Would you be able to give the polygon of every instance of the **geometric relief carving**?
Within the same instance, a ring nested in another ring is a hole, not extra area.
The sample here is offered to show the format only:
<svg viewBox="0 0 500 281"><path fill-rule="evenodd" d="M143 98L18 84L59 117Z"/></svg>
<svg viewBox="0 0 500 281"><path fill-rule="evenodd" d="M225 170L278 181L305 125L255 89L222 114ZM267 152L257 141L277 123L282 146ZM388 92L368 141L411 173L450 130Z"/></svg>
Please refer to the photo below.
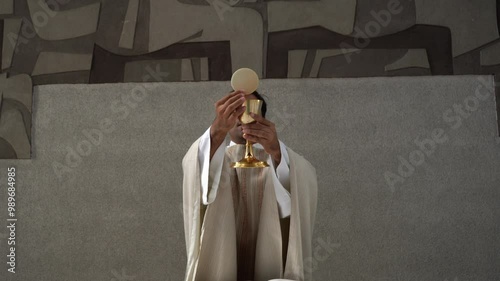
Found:
<svg viewBox="0 0 500 281"><path fill-rule="evenodd" d="M60 84L89 84L90 69L85 71L75 71L60 73L48 74L42 75L32 76L33 85L37 85Z"/></svg>
<svg viewBox="0 0 500 281"><path fill-rule="evenodd" d="M156 79L155 82L172 82L181 81L181 59L171 59L169 60L157 60L135 61L126 63L124 71L124 82L144 82L143 77L147 76L149 71L152 69L156 71L160 71L169 74L167 75L162 75L157 77L160 79Z"/></svg>
<svg viewBox="0 0 500 281"><path fill-rule="evenodd" d="M483 66L488 66L499 65L500 63L500 40L480 50L480 64Z"/></svg>
<svg viewBox="0 0 500 281"><path fill-rule="evenodd" d="M13 157L20 159L29 159L31 147L30 143L31 139L31 127L32 87L31 78L27 75L19 75L11 77L7 79L5 74L0 75L0 105L0 147L7 149L7 151L0 153L0 157L10 159Z"/></svg>
<svg viewBox="0 0 500 281"><path fill-rule="evenodd" d="M385 70L388 71L396 70L415 67L420 68L430 68L427 53L425 49L409 49L405 56L398 60L388 65L386 65Z"/></svg>
<svg viewBox="0 0 500 281"><path fill-rule="evenodd" d="M21 112L17 109L9 108L5 105L9 102L3 99L3 105L0 112L0 138L3 138L6 142L10 144L14 150L18 159L30 159L30 141L26 133L25 128L25 124L23 120L23 116Z"/></svg>
<svg viewBox="0 0 500 281"><path fill-rule="evenodd" d="M345 54L340 54L323 58L319 69L317 77L321 78L342 77L362 77L385 76L391 76L392 74L387 72L385 68L387 64L390 64L402 58L407 53L407 49L364 49L355 55L353 52L349 62L347 62Z"/></svg>
<svg viewBox="0 0 500 281"><path fill-rule="evenodd" d="M55 11L50 8L44 0L27 0L30 14L33 25L39 37L45 40L60 40L74 38L94 33L97 29L100 7L101 3L96 3L78 8L73 9L66 11Z"/></svg>
<svg viewBox="0 0 500 281"><path fill-rule="evenodd" d="M2 55L1 53L2 58L2 62L1 69L4 70L10 67L12 62L13 54L14 56L15 46L17 42L15 39L18 37L19 31L21 27L21 19L15 18L4 19L4 27L3 44Z"/></svg>
<svg viewBox="0 0 500 281"><path fill-rule="evenodd" d="M303 66L304 66L305 61L307 53L307 50L290 50L288 54L288 65L287 78L301 78Z"/></svg>
<svg viewBox="0 0 500 281"><path fill-rule="evenodd" d="M360 50L358 49L346 49L342 50L336 49L338 50L333 49L335 50L317 50L316 56L309 76L311 78L316 78L318 77L320 68L324 58L331 57L339 55L343 55L352 53L357 52Z"/></svg>
<svg viewBox="0 0 500 281"><path fill-rule="evenodd" d="M192 64L190 59L182 59L181 62L181 81L194 81L194 76Z"/></svg>
<svg viewBox="0 0 500 281"><path fill-rule="evenodd" d="M204 58L200 58L200 65L199 69L200 73L200 81L208 81L209 79L209 75L208 58L206 57L202 57Z"/></svg>
<svg viewBox="0 0 500 281"><path fill-rule="evenodd" d="M175 68L171 77L157 77L157 80L174 78L180 81L183 70L186 71L186 66L181 63L182 59L191 59L193 74L195 81L203 80L220 81L225 81L230 79L232 74L231 63L231 56L229 42L224 42L177 43L158 51L138 56L123 56L114 54L96 45L93 54L93 60L90 78L90 83L119 83L138 75L131 67L130 63L140 61L148 61L153 64L157 61L168 63L169 60L179 60L178 66L170 66ZM143 68L147 71L161 69L161 73L167 70L159 67L158 62L154 68ZM194 64L195 61L199 61L197 65Z"/></svg>
<svg viewBox="0 0 500 281"><path fill-rule="evenodd" d="M40 52L36 63L32 73L33 76L37 75L59 73L78 71L90 70L92 61L92 54L74 54L70 53L48 52Z"/></svg>
<svg viewBox="0 0 500 281"><path fill-rule="evenodd" d="M13 14L14 10L14 0L1 0L0 3L0 15L9 15Z"/></svg>
<svg viewBox="0 0 500 281"><path fill-rule="evenodd" d="M436 26L421 25L417 25L400 32L382 37L370 38L356 38L337 33L318 26L293 30L269 33L266 72L268 78L287 78L289 51L293 50L330 49L337 49L342 51L342 55L345 59L344 62L348 64L366 50L374 49L391 50L425 49L429 59L430 70L432 75L449 75L453 74L453 62L451 46L451 38L449 29ZM388 62L378 67L383 71ZM359 50L352 52L353 48Z"/></svg>
<svg viewBox="0 0 500 281"><path fill-rule="evenodd" d="M11 144L1 137L0 138L0 159L17 159L17 156L14 149Z"/></svg>
<svg viewBox="0 0 500 281"><path fill-rule="evenodd" d="M151 69L164 73L168 73L168 75L163 75L158 77L154 82L168 82L191 81L208 81L208 58L194 58L192 59L179 59L157 60L134 61L126 63L124 73L124 82L142 82L144 77L150 73Z"/></svg>
<svg viewBox="0 0 500 281"><path fill-rule="evenodd" d="M3 94L3 99L8 99L15 100L19 102L25 107L28 112L31 112L32 102L32 82L30 76L25 74L17 75L7 78L5 73L0 75L0 90Z"/></svg>
<svg viewBox="0 0 500 281"><path fill-rule="evenodd" d="M126 56L130 56L146 54L150 52L149 47L149 38L150 4L149 0L107 0L101 2L101 9L99 17L97 31L94 36L93 44L96 44L112 53Z"/></svg>
<svg viewBox="0 0 500 281"><path fill-rule="evenodd" d="M149 52L157 51L181 42L186 43L230 42L231 72L242 67L252 68L261 78L263 74L264 24L260 13L250 8L234 8L222 14L218 14L218 10L211 6L186 5L177 1L150 0ZM200 34L195 38L191 37L196 34ZM214 63L210 59L210 64Z"/></svg>
<svg viewBox="0 0 500 281"><path fill-rule="evenodd" d="M133 45L135 36L137 19L139 8L139 0L129 0L127 11L123 25L123 27L119 43L119 47L124 48L133 49Z"/></svg>
<svg viewBox="0 0 500 281"><path fill-rule="evenodd" d="M358 1L356 9L356 16L355 31L350 35L357 36L355 34L360 30L365 32L370 37L378 37L402 31L416 24L416 11L414 0L378 0L376 1ZM380 25L380 29L376 27Z"/></svg>
<svg viewBox="0 0 500 281"><path fill-rule="evenodd" d="M426 24L447 27L451 30L453 57L466 53L499 38L499 32L497 23L496 6L495 0L483 0L479 1L461 0L442 0L438 1L430 0L415 0L416 10L416 20L417 24Z"/></svg>
<svg viewBox="0 0 500 281"><path fill-rule="evenodd" d="M273 32L300 28L314 26L321 26L331 31L346 35L352 32L354 24L357 0L320 0L318 1L276 1L268 2L267 6L269 26L269 32Z"/></svg>

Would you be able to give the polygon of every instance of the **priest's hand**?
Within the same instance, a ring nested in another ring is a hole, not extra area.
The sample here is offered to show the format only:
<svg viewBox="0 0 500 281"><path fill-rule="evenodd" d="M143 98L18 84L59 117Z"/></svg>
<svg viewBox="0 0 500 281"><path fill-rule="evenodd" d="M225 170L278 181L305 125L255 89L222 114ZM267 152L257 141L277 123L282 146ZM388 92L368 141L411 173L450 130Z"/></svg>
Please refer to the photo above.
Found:
<svg viewBox="0 0 500 281"><path fill-rule="evenodd" d="M210 158L211 160L217 149L223 142L228 132L234 127L238 120L239 116L243 114L245 110L245 106L243 106L246 100L244 91L236 91L227 95L215 103L216 117L213 122L210 128L210 136L211 140L210 147Z"/></svg>
<svg viewBox="0 0 500 281"><path fill-rule="evenodd" d="M281 153L280 146L276 130L274 123L266 119L260 115L257 115L253 113L250 113L251 117L257 122L242 125L243 137L248 140L252 142L261 144L266 152L271 156L276 166L280 164L281 158Z"/></svg>
<svg viewBox="0 0 500 281"><path fill-rule="evenodd" d="M211 129L211 135L217 133L221 133L225 137L228 132L234 127L238 120L239 116L243 114L245 110L244 104L246 100L244 91L234 91L219 100L215 103L216 117L212 124Z"/></svg>

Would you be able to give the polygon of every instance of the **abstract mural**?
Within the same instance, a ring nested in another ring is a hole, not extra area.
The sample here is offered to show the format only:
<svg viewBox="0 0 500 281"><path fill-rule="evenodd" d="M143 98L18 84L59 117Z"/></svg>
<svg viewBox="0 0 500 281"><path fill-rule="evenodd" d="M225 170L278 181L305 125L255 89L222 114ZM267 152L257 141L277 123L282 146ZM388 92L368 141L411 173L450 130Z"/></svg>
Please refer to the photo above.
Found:
<svg viewBox="0 0 500 281"><path fill-rule="evenodd" d="M489 74L500 74L500 0L471 1L467 0L445 0L441 1L421 0L289 0L127 0L1 0L0 8L0 159L30 159L31 153L32 86L55 84L141 82L147 68L170 74L156 80L166 82L191 81L228 81L233 71L241 67L249 67L255 70L261 78L310 78Z"/></svg>

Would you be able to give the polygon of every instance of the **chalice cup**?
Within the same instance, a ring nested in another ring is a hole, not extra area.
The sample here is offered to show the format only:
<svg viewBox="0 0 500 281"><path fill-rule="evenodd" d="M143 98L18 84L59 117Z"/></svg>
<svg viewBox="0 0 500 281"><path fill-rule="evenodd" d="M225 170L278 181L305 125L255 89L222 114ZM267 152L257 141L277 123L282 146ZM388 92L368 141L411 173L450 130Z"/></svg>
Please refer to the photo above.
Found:
<svg viewBox="0 0 500 281"><path fill-rule="evenodd" d="M247 138L246 143L246 148L245 155L242 159L237 162L233 162L231 165L232 168L264 168L269 166L267 162L257 159L253 154L253 146ZM246 107L245 112L241 115L240 120L242 124L248 124L256 122L250 115L250 113L261 114L262 100L254 99L247 99L246 102Z"/></svg>

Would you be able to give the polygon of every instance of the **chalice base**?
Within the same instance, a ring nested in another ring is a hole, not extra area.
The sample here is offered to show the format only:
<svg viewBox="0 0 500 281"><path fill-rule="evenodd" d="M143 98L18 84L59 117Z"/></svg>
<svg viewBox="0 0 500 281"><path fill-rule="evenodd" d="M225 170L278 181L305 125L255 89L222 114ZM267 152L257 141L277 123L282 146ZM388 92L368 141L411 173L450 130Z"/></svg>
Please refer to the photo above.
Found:
<svg viewBox="0 0 500 281"><path fill-rule="evenodd" d="M267 162L261 161L252 156L248 157L245 157L241 159L241 160L237 162L233 162L231 165L232 168L264 168L269 166Z"/></svg>

